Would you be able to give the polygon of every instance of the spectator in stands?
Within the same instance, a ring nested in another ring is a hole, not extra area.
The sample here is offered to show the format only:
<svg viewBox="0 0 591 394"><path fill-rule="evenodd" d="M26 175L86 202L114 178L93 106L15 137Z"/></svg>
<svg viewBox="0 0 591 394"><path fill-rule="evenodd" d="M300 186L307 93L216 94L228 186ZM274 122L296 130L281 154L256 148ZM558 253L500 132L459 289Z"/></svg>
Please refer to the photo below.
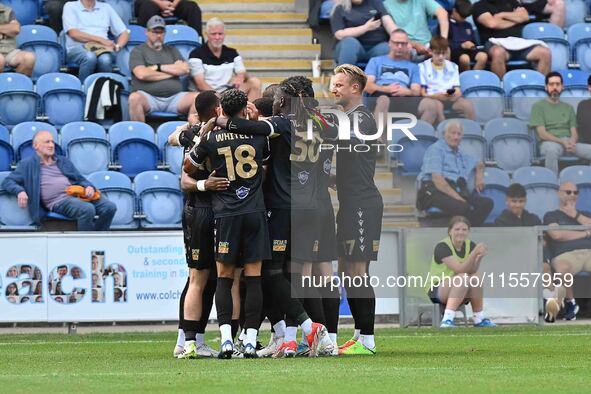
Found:
<svg viewBox="0 0 591 394"><path fill-rule="evenodd" d="M473 69L478 70L484 69L488 60L488 54L483 50L477 48L477 40L474 28L466 19L472 14L472 3L468 0L456 0L451 14L449 26L449 42L451 50L451 61L459 65L460 72L470 70L472 61L474 64Z"/></svg>
<svg viewBox="0 0 591 394"><path fill-rule="evenodd" d="M146 32L147 42L135 48L131 52L129 65L132 72L132 92L129 98L129 111L131 120L144 122L146 113L161 111L187 115L191 112L195 112L194 103L197 93L183 91L183 85L180 77L189 74L189 66L175 47L164 44L164 39L166 32L165 20L157 14L148 20Z"/></svg>
<svg viewBox="0 0 591 394"><path fill-rule="evenodd" d="M535 127L540 141L540 154L545 157L545 166L557 174L558 174L558 162L560 157L566 152L587 160L591 160L591 144L578 143L578 135L576 125L576 118L573 108L568 104L560 101L560 96L563 89L563 80L561 74L557 72L550 72L545 79L545 88L548 95L546 99L536 102L532 108L529 124L530 127Z"/></svg>
<svg viewBox="0 0 591 394"><path fill-rule="evenodd" d="M506 201L507 208L498 216L494 222L495 226L504 227L532 226L541 225L541 220L536 215L525 210L526 200L526 190L520 183L514 183L507 188Z"/></svg>
<svg viewBox="0 0 591 394"><path fill-rule="evenodd" d="M436 0L384 0L384 6L392 17L397 27L406 31L410 39L413 50L413 59L417 55L427 56L431 54L428 44L432 37L428 22L429 18L436 17L439 24L440 35L445 38L448 38L449 26L448 13Z"/></svg>
<svg viewBox="0 0 591 394"><path fill-rule="evenodd" d="M446 59L449 49L448 40L442 37L433 37L430 42L430 47L432 51L432 58L426 60L419 65L421 88L421 94L424 98L421 101L418 108L418 112L421 119L434 125L437 124L445 119L444 110L451 110L462 113L463 117L470 119L475 119L474 108L471 102L463 98L461 92L458 66L450 61Z"/></svg>
<svg viewBox="0 0 591 394"><path fill-rule="evenodd" d="M33 294L36 295L41 295L42 293L42 285L43 285L42 281L38 281L35 287Z"/></svg>
<svg viewBox="0 0 591 394"><path fill-rule="evenodd" d="M538 19L545 19L549 18L550 23L557 24L560 28L564 27L566 10L564 0L520 0L519 2L527 9L528 13Z"/></svg>
<svg viewBox="0 0 591 394"><path fill-rule="evenodd" d="M477 276L481 260L487 253L487 245L483 243L476 244L468 238L470 227L468 219L462 216L453 216L448 227L448 236L439 242L435 247L431 267L430 276L432 280L433 286L429 288L428 294L433 303L438 303L446 307L439 327L446 328L454 327L454 320L456 311L461 305L470 303L473 311L473 322L475 327L495 327L496 325L483 315L483 287L475 285L479 281L470 281L471 276ZM457 277L462 280L454 279Z"/></svg>
<svg viewBox="0 0 591 394"><path fill-rule="evenodd" d="M7 285L5 293L6 296L11 296L15 295L17 296L19 295L17 285L14 283L9 283L11 284Z"/></svg>
<svg viewBox="0 0 591 394"><path fill-rule="evenodd" d="M36 154L19 162L16 170L7 176L2 184L2 188L17 197L19 207L24 209L28 206L30 216L35 223L39 224L45 209L77 220L78 231L108 231L117 208L115 204L103 197L96 199L96 189L78 171L69 159L55 154L55 145L52 134L47 131L38 131L33 138L33 144ZM84 187L85 197L95 201L84 201L79 198L68 195L65 189L72 185L79 185ZM94 220L97 214L99 219Z"/></svg>
<svg viewBox="0 0 591 394"><path fill-rule="evenodd" d="M483 162L478 162L470 156L462 152L459 148L463 135L463 127L461 123L454 121L450 121L444 131L443 138L433 144L426 150L423 160L423 164L418 179L421 184L417 198L417 209L424 210L434 207L439 208L445 214L452 216L459 215L467 217L474 226L481 226L493 208L493 201L489 198L481 196L480 193L484 188ZM475 190L471 191L468 187L468 180L475 169Z"/></svg>
<svg viewBox="0 0 591 394"><path fill-rule="evenodd" d="M48 17L47 24L52 29L58 34L63 30L62 18L63 10L65 3L72 1L78 1L76 0L49 0L44 2L44 7L45 13Z"/></svg>
<svg viewBox="0 0 591 394"><path fill-rule="evenodd" d="M421 93L419 69L417 65L408 60L410 51L408 34L403 29L397 29L391 34L389 42L390 51L388 55L371 58L365 70L367 77L367 82L365 90L370 96L376 98L375 113L377 117L387 112L390 107L395 108L397 112L404 112L417 113L418 97ZM404 99L390 100L393 96L395 98L406 97Z"/></svg>
<svg viewBox="0 0 591 394"><path fill-rule="evenodd" d="M544 224L557 229L547 231L554 257L551 262L554 272L563 276L561 280L565 279L564 274L570 274L575 275L580 272L591 272L591 230L557 230L561 225L569 226L576 225L591 226L591 212L581 211L576 209L578 192L577 186L571 182L565 182L560 185L558 193L561 208L544 214ZM565 286L566 294L564 319L569 320L575 320L579 308L575 301L572 287Z"/></svg>
<svg viewBox="0 0 591 394"><path fill-rule="evenodd" d="M187 0L135 0L135 13L139 25L146 26L148 21L152 16L157 15L164 17L176 17L185 21L187 24L198 32L201 37L202 33L202 12L196 1Z"/></svg>
<svg viewBox="0 0 591 394"><path fill-rule="evenodd" d="M67 62L79 65L79 77L82 82L90 75L95 72L111 72L115 58L114 52L117 52L127 44L129 38L129 34L126 26L114 9L109 4L93 0L81 0L65 4L63 14L63 27L66 34L66 40ZM112 41L109 37L109 33L116 38L116 42Z"/></svg>
<svg viewBox="0 0 591 394"><path fill-rule="evenodd" d="M19 34L21 26L11 8L5 5L0 3L0 72L3 72L5 66L15 68L16 72L31 76L36 59L34 53L21 50L16 48L16 36Z"/></svg>
<svg viewBox="0 0 591 394"><path fill-rule="evenodd" d="M391 33L396 27L392 18L385 9L382 0L340 0L333 10L330 21L332 31L335 37L339 41L335 50L335 60L337 64L357 64L361 62L367 62L370 58L388 54L389 50L388 41Z"/></svg>
<svg viewBox="0 0 591 394"><path fill-rule="evenodd" d="M261 81L257 78L248 75L242 58L235 49L224 45L225 33L224 21L216 17L207 21L205 35L207 39L204 45L192 51L189 56L189 62L191 70L191 76L198 92L214 90L220 93L231 88L239 89L247 94L250 102L261 96Z"/></svg>
<svg viewBox="0 0 591 394"><path fill-rule="evenodd" d="M548 47L540 45L534 40L526 40L521 38L523 26L529 21L528 11L515 0L481 0L473 5L472 14L480 35L480 39L489 55L491 63L491 71L502 78L506 72L506 65L509 60L525 60L536 65L537 70L545 75L550 71L551 63L551 53Z"/></svg>
<svg viewBox="0 0 591 394"><path fill-rule="evenodd" d="M582 101L578 104L576 113L577 123L577 127L579 142L586 144L591 144L591 99L587 99ZM591 94L591 74L588 78L588 89Z"/></svg>
<svg viewBox="0 0 591 394"><path fill-rule="evenodd" d="M19 274L18 270L16 266L12 266L8 269L7 276L7 277L11 278L15 278L19 276Z"/></svg>

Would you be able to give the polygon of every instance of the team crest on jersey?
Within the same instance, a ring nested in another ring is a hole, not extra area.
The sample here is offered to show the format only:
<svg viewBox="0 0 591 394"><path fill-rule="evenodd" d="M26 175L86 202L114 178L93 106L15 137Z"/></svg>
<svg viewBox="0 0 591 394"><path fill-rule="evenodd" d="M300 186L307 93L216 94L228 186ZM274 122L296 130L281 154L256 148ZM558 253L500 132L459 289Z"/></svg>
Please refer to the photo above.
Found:
<svg viewBox="0 0 591 394"><path fill-rule="evenodd" d="M199 260L199 255L200 249L191 249L192 255L192 260L196 261Z"/></svg>
<svg viewBox="0 0 591 394"><path fill-rule="evenodd" d="M330 159L326 159L324 163L323 164L323 169L326 174L330 175L331 169L331 164L332 164Z"/></svg>
<svg viewBox="0 0 591 394"><path fill-rule="evenodd" d="M239 199L243 199L247 197L250 191L250 188L249 188L242 186L236 190L236 195Z"/></svg>
<svg viewBox="0 0 591 394"><path fill-rule="evenodd" d="M373 243L373 252L377 252L379 251L379 247L380 241L378 240L374 240Z"/></svg>
<svg viewBox="0 0 591 394"><path fill-rule="evenodd" d="M287 240L273 240L273 249L271 249L275 252L282 252L286 251L287 245Z"/></svg>
<svg viewBox="0 0 591 394"><path fill-rule="evenodd" d="M221 254L225 254L229 253L229 242L219 242L217 252Z"/></svg>
<svg viewBox="0 0 591 394"><path fill-rule="evenodd" d="M302 185L306 184L309 178L310 173L307 171L302 171L298 173L298 179L301 185L302 183Z"/></svg>

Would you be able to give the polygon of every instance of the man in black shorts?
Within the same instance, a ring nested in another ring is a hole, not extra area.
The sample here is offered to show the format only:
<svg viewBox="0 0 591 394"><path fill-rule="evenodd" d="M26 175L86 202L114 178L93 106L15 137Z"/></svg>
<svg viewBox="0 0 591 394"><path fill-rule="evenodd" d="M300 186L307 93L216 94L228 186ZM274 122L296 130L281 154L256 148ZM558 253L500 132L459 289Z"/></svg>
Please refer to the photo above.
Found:
<svg viewBox="0 0 591 394"><path fill-rule="evenodd" d="M362 153L355 151L354 146L363 142L352 134L350 140L338 141L336 182L339 201L339 210L337 216L337 235L340 261L344 272L351 278L368 275L370 261L377 260L381 231L383 212L383 203L382 198L373 180L375 171L377 152L374 146ZM332 91L339 105L345 110L353 127L353 122L357 121L360 133L368 135L375 135L377 130L375 119L369 109L362 104L362 95L367 79L365 72L353 65L346 64L336 67ZM360 287L349 286L345 283L349 305L356 325L354 337L339 348L339 354L375 354L376 350L374 338L375 304L375 292L370 284Z"/></svg>
<svg viewBox="0 0 591 394"><path fill-rule="evenodd" d="M226 189L230 182L225 178L216 177L204 168L200 166L191 176L183 171L181 175L181 188L185 193L186 197L183 218L183 231L185 242L186 256L189 268L189 275L188 284L181 298L181 324L185 337L185 343L183 351L179 354L177 358L187 358L210 357L217 355L203 340L205 330L212 307L216 284L214 248L214 216L212 208L210 191L221 191ZM205 91L195 99L195 106L200 119L208 119L216 116L219 105L219 99L214 91ZM192 127L186 127L172 133L168 140L171 145L183 145L187 154L198 139L198 133L202 124L198 124Z"/></svg>

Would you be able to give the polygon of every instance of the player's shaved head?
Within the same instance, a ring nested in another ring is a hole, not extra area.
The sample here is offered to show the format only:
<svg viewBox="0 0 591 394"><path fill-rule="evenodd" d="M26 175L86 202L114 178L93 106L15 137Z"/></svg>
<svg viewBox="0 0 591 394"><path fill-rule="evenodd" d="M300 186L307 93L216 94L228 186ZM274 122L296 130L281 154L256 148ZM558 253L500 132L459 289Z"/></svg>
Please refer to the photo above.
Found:
<svg viewBox="0 0 591 394"><path fill-rule="evenodd" d="M262 97L268 97L273 98L275 95L280 86L280 85L276 83L268 86L267 87L263 92L262 95Z"/></svg>
<svg viewBox="0 0 591 394"><path fill-rule="evenodd" d="M247 105L248 99L247 94L237 89L229 89L222 93L220 102L223 110L227 117L232 117L240 115L241 111L245 110Z"/></svg>
<svg viewBox="0 0 591 394"><path fill-rule="evenodd" d="M206 121L216 116L216 112L215 111L218 106L220 101L215 91L209 90L200 93L195 99L195 107L200 120L202 121Z"/></svg>

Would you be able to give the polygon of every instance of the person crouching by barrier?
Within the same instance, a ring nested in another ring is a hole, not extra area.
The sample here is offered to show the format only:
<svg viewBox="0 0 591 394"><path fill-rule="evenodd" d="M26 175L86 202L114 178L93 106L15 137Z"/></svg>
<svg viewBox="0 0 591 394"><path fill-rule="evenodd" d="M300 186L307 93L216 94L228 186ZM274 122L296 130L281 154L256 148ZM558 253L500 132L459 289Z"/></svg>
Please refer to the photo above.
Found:
<svg viewBox="0 0 591 394"><path fill-rule="evenodd" d="M480 264L483 258L487 253L487 245L483 243L476 244L468 238L470 230L470 222L464 216L453 216L448 227L448 236L439 242L435 247L431 267L429 289L428 294L433 303L438 303L445 307L440 327L444 328L455 327L454 322L455 312L461 305L470 303L473 311L473 322L475 327L495 327L496 325L483 315L483 290L477 275Z"/></svg>

